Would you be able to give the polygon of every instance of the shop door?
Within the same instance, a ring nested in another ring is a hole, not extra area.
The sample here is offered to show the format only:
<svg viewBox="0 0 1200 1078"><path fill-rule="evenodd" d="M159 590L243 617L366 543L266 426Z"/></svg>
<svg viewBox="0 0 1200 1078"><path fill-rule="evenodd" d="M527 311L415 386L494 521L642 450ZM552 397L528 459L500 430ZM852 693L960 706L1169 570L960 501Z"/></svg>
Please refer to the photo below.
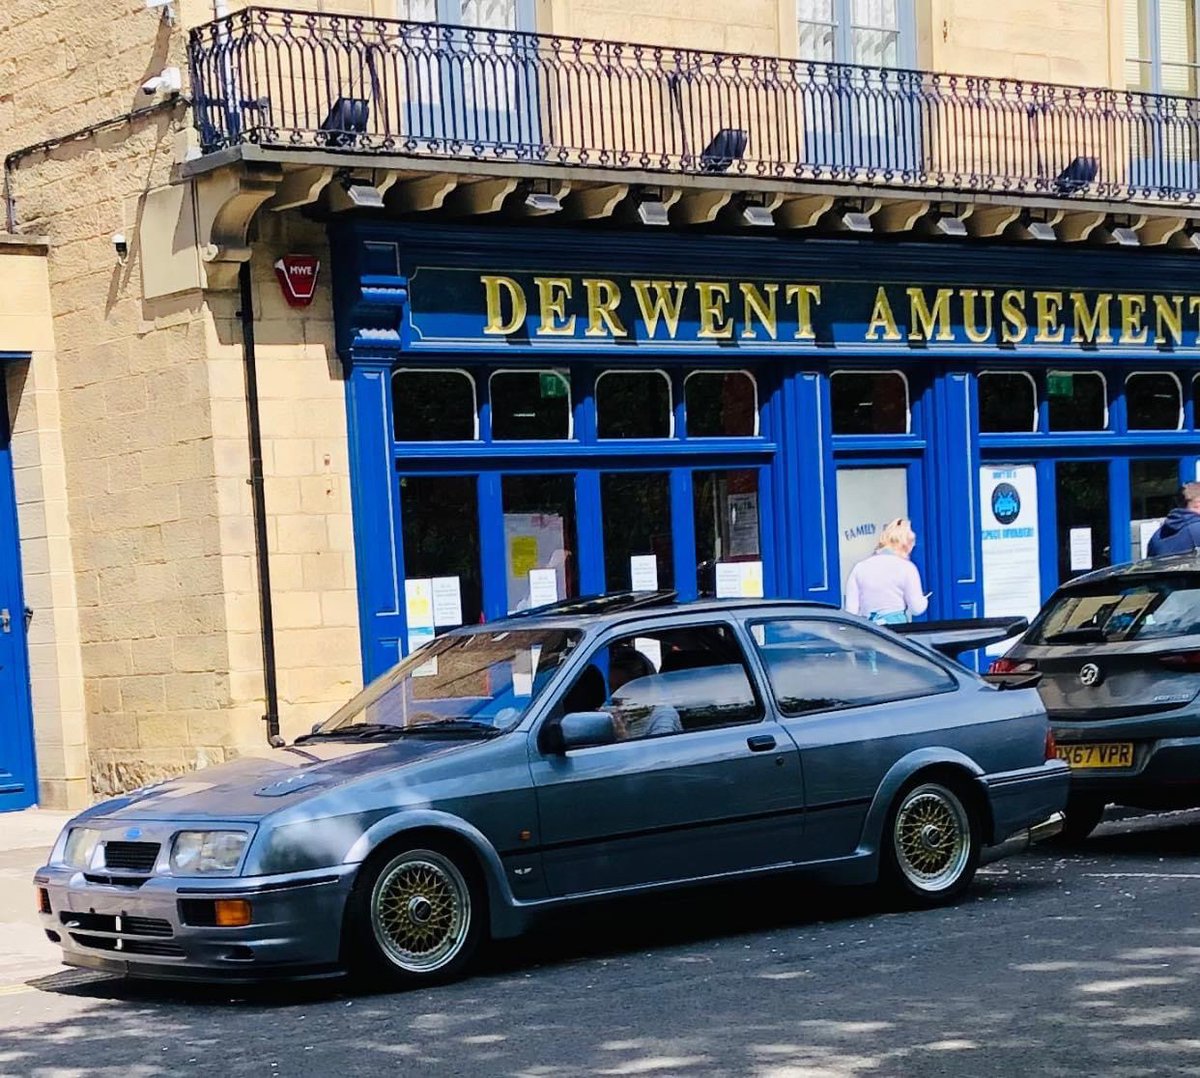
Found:
<svg viewBox="0 0 1200 1078"><path fill-rule="evenodd" d="M846 581L853 566L874 552L884 526L896 518L910 519L918 541L911 557L925 579L925 561L923 549L927 540L920 505L920 469L916 463L861 466L840 466L837 471L838 534L841 590L844 595Z"/></svg>
<svg viewBox="0 0 1200 1078"><path fill-rule="evenodd" d="M1110 461L1059 461L1055 463L1055 507L1058 584L1113 563L1113 539L1111 522Z"/></svg>
<svg viewBox="0 0 1200 1078"><path fill-rule="evenodd" d="M22 808L36 803L36 791L25 633L24 606L22 596L15 497L13 488L3 373L0 366L0 811Z"/></svg>

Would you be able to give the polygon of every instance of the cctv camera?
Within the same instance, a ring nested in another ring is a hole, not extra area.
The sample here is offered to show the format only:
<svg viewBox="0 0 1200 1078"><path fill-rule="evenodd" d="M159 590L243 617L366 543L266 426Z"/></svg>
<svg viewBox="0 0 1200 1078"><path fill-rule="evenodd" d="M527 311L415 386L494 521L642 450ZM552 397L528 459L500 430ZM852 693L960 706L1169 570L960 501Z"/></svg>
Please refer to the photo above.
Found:
<svg viewBox="0 0 1200 1078"><path fill-rule="evenodd" d="M182 81L180 69L176 67L167 67L160 74L149 79L141 85L141 92L149 96L153 96L157 94L176 93L182 89Z"/></svg>
<svg viewBox="0 0 1200 1078"><path fill-rule="evenodd" d="M129 250L128 242L124 234L120 233L116 233L110 238L117 256L118 260L124 262L128 256Z"/></svg>

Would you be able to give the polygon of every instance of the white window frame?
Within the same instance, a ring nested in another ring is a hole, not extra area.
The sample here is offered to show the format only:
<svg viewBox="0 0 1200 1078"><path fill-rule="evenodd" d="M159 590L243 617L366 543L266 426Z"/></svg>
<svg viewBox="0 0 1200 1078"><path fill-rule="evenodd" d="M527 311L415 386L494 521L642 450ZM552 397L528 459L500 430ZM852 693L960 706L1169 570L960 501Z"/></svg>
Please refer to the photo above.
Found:
<svg viewBox="0 0 1200 1078"><path fill-rule="evenodd" d="M830 372L830 390L832 395L833 379L840 374L860 375L869 374L887 374L899 376L904 387L905 405L905 431L879 434L839 434L832 429L833 422L831 401L831 432L835 438L859 437L882 438L908 436L912 434L911 394L909 382L906 374L903 370L888 368L841 368Z"/></svg>
<svg viewBox="0 0 1200 1078"><path fill-rule="evenodd" d="M853 20L854 0L831 0L833 23L833 54L831 62L845 64L854 62L853 34L856 29L894 31L898 33L897 67L901 69L911 69L916 67L916 21L914 0L895 0L897 9L897 24L895 28L854 24ZM797 56L798 52L800 23L818 25L800 17L799 8L794 5ZM802 62L811 58L801 57Z"/></svg>
<svg viewBox="0 0 1200 1078"><path fill-rule="evenodd" d="M1127 431L1149 432L1158 431L1179 431L1183 429L1185 415L1182 382L1178 375L1171 371L1160 371L1140 370L1128 373L1125 378L1124 385L1124 392L1126 397L1125 420L1125 427ZM1177 390L1178 410L1178 418L1176 427L1154 428L1132 427L1129 423L1129 414L1127 401L1129 382L1136 377L1152 376L1156 377L1166 375L1174 381Z"/></svg>
<svg viewBox="0 0 1200 1078"><path fill-rule="evenodd" d="M434 367L399 367L393 369L391 378L393 414L396 407L396 395L395 382L398 375L410 373L423 374L459 374L467 379L471 387L473 418L473 436L469 439L445 438L423 440L419 442L405 442L400 444L425 444L436 441L461 444L476 442L481 440L478 389L475 378L470 371L462 368ZM395 432L395 425L393 417L393 439Z"/></svg>
<svg viewBox="0 0 1200 1078"><path fill-rule="evenodd" d="M761 436L760 400L757 379L753 372L743 368L703 368L690 371L684 376L684 434L690 440L707 441ZM753 433L749 435L693 435L687 432L687 383L693 376L727 375L732 374L742 375L749 379L753 390L754 400L754 420Z"/></svg>
<svg viewBox="0 0 1200 1078"><path fill-rule="evenodd" d="M977 381L988 375L1021 375L1029 381L1033 392L1033 403L1032 424L1027 433L1037 433L1039 429L1039 397L1037 381L1029 371L1023 370L1001 369L989 369L979 371ZM984 437L995 435L1025 433L1025 431L995 432L984 432L980 426L980 435Z"/></svg>
<svg viewBox="0 0 1200 1078"><path fill-rule="evenodd" d="M511 373L522 374L539 374L549 372L557 375L567 384L568 430L566 438L536 439L497 439L494 432L494 412L491 418L490 427L490 444L516 444L548 441L557 442L574 440L574 404L570 374L569 370L551 367L538 367L534 368L499 368L490 372L488 378L488 389L489 409L494 409L492 387L494 378L498 375Z"/></svg>
<svg viewBox="0 0 1200 1078"><path fill-rule="evenodd" d="M1045 373L1047 378L1056 374L1067 374L1071 375L1092 374L1100 378L1103 389L1103 401L1104 405L1103 424L1100 428L1088 428L1084 430L1061 430L1055 431L1050 424L1049 409L1047 415L1047 433L1055 434L1078 435L1111 431L1111 423L1107 378L1103 371L1097 370L1073 370L1058 368L1048 368ZM1049 405L1050 396L1047 391L1047 401Z"/></svg>
<svg viewBox="0 0 1200 1078"><path fill-rule="evenodd" d="M1146 93L1164 94L1162 76L1163 62L1161 32L1161 11L1160 0L1123 0L1134 8L1140 20L1144 15L1147 26L1147 38L1148 54L1145 58L1128 56L1127 44L1124 39L1124 26L1121 27L1122 41L1121 45L1123 64L1148 62L1150 71L1150 86ZM1193 8L1194 39L1192 55L1196 58L1192 66L1196 67L1196 79L1200 85L1200 0L1191 0Z"/></svg>
<svg viewBox="0 0 1200 1078"><path fill-rule="evenodd" d="M597 441L614 442L641 441L652 441L657 442L674 439L676 433L675 428L674 400L672 381L668 372L659 368L605 368L596 376L593 388L593 401L595 408L596 434ZM649 436L628 438L614 437L603 437L599 434L600 422L600 411L597 390L604 377L611 374L656 374L661 376L667 385L668 413L668 434L660 436Z"/></svg>

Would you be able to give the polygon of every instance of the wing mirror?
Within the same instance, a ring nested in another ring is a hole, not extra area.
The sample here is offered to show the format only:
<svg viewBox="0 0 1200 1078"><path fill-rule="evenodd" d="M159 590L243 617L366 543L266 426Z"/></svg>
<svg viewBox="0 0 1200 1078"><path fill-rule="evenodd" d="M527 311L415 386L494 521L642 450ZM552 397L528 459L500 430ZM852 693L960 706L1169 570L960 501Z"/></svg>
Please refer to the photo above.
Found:
<svg viewBox="0 0 1200 1078"><path fill-rule="evenodd" d="M616 739L616 732L612 717L608 712L602 711L571 712L564 716L559 725L560 735L560 750L564 752L574 749L613 743Z"/></svg>

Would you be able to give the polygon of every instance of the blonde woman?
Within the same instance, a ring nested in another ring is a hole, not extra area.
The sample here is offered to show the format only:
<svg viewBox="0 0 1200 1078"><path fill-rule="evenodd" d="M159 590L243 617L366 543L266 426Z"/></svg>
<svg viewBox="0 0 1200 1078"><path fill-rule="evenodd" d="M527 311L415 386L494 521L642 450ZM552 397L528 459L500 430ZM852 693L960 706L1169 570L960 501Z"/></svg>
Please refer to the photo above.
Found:
<svg viewBox="0 0 1200 1078"><path fill-rule="evenodd" d="M846 610L865 616L880 624L895 624L923 614L928 609L928 596L923 590L918 569L910 560L916 537L909 520L898 517L884 526L874 553L854 566L847 581L844 605Z"/></svg>

